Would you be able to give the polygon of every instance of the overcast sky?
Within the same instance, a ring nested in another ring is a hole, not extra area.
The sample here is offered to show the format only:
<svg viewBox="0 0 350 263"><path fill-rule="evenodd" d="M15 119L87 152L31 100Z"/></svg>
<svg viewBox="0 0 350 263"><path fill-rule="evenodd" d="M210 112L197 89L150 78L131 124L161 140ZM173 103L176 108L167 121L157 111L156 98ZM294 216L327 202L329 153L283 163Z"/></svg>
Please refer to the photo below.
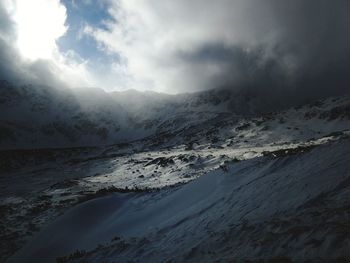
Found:
<svg viewBox="0 0 350 263"><path fill-rule="evenodd" d="M51 85L94 86L109 90L139 89L173 93L193 91L221 87L253 89L263 92L303 94L312 93L341 93L349 89L350 51L350 1L346 0L201 0L55 0L0 0L0 77L15 81L38 83Z"/></svg>

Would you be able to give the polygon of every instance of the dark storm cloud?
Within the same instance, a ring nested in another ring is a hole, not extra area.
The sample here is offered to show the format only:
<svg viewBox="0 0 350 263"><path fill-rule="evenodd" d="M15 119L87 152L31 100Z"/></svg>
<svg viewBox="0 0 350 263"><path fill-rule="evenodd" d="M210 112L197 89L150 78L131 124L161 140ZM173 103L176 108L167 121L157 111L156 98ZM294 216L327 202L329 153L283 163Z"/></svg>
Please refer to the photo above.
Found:
<svg viewBox="0 0 350 263"><path fill-rule="evenodd" d="M10 42L14 42L15 37L14 34L14 28L13 23L9 17L5 9L4 2L0 2L0 59L0 79L8 79L13 80L13 78L16 78L16 74L15 65L14 61L16 61L17 57L16 53L14 52L12 48L8 43Z"/></svg>
<svg viewBox="0 0 350 263"><path fill-rule="evenodd" d="M124 56L128 63L127 70L134 78L154 84L157 90L176 92L196 91L218 87L230 87L237 90L244 89L276 96L311 96L335 94L341 94L348 91L350 80L348 74L350 63L350 1L346 0L331 1L327 0L221 0L215 1L203 0L153 1L118 0L110 12L118 22L108 24L108 30L89 30L89 34L113 51Z"/></svg>
<svg viewBox="0 0 350 263"><path fill-rule="evenodd" d="M318 1L315 0L311 1L278 1L274 0L271 5L273 12L276 16L277 25L280 31L280 37L276 43L273 43L273 48L277 50L277 54L276 58L290 56L296 60L297 64L297 70L293 80L301 91L313 91L326 94L347 91L349 88L350 79L348 74L350 67L350 1L345 0L329 1L324 0Z"/></svg>
<svg viewBox="0 0 350 263"><path fill-rule="evenodd" d="M279 98L303 98L342 94L349 91L350 73L350 0L330 0L220 0L216 1L204 0L167 0L159 1L145 0L141 2L136 0L110 0L108 9L110 18L102 28L86 27L83 33L93 37L107 54L117 54L121 58L119 63L109 64L120 80L124 78L128 80L127 88L153 89L160 91L175 93L201 90L224 87L239 91L244 90L256 95ZM2 62L0 66L0 78L10 78L33 82L45 82L42 84L60 83L56 66L52 61L40 60L29 63L23 60L14 47L16 28L0 2L0 58Z"/></svg>
<svg viewBox="0 0 350 263"><path fill-rule="evenodd" d="M213 65L217 65L220 69L210 80L211 85L215 85L219 87L231 87L237 89L250 89L261 95L265 93L269 96L296 97L310 98L319 96L338 95L350 91L350 1L341 0L337 1L303 1L299 0L293 1L282 1L273 0L257 2L256 8L264 4L264 11L260 15L260 19L254 18L264 23L264 16L269 16L273 18L272 25L270 19L266 25L256 25L261 30L273 33L274 37L266 41L250 47L240 44L229 46L219 43L207 45L204 43L194 51L179 55L183 60L194 66L209 63ZM247 19L248 26L240 25L248 31L253 27L251 31L259 36L260 32L254 32L254 23L249 25L251 20ZM206 71L203 75L198 77L205 77Z"/></svg>

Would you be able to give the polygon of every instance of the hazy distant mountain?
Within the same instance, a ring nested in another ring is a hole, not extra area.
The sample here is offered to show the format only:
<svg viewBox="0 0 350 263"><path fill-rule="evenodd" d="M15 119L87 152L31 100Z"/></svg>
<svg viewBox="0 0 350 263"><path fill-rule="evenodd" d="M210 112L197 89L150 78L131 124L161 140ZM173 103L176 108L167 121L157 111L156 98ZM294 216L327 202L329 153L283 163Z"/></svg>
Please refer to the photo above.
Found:
<svg viewBox="0 0 350 263"><path fill-rule="evenodd" d="M206 93L179 95L169 95L152 92L140 92L133 90L109 93L97 88L76 89L58 88L43 86L24 85L20 86L14 85L6 81L0 81L0 88L0 135L0 149L82 146L102 145L138 139L155 133L163 123L178 116L187 116L196 111L222 112L228 110L228 99L227 94L218 92L217 95ZM177 129L176 125L172 128Z"/></svg>
<svg viewBox="0 0 350 263"><path fill-rule="evenodd" d="M272 101L243 92L234 92L228 89L217 89L195 93L170 95L147 91L143 92L132 90L108 93L98 88L79 88L73 89L26 85L18 86L5 81L0 81L0 149L90 146L105 145L135 140L164 132L175 133L182 130L187 126L192 126L212 120L218 120L218 115L229 114L231 119L240 116L245 117L261 115L275 108L281 108L278 104L270 105Z"/></svg>

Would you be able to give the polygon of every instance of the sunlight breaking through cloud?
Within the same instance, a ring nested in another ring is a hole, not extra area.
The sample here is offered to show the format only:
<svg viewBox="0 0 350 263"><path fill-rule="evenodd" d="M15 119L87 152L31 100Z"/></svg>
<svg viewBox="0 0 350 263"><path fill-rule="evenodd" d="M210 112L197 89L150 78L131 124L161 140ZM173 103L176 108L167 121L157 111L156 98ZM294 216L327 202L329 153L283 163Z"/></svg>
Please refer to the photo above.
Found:
<svg viewBox="0 0 350 263"><path fill-rule="evenodd" d="M24 0L17 0L15 4L16 6L16 10L13 17L17 28L17 46L20 52L24 57L32 60L39 59L48 59L53 57L54 52L57 52L56 40L65 34L67 27L65 24L66 18L66 8L61 4L59 0L30 0L32 1Z"/></svg>

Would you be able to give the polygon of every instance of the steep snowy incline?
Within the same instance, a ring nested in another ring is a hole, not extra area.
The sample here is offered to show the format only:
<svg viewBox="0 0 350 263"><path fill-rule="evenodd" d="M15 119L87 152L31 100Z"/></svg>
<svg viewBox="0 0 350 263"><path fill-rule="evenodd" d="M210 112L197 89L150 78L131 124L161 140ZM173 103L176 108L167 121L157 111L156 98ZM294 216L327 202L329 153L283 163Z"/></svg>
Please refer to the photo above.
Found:
<svg viewBox="0 0 350 263"><path fill-rule="evenodd" d="M350 212L348 208L350 204L350 139L344 139L314 148L310 152L299 153L276 158L270 157L262 157L236 163L228 164L227 169L217 169L184 186L151 193L129 194L117 194L104 198L93 200L75 207L41 232L37 237L7 262L55 262L56 258L73 252L77 249L91 251L74 253L70 258L61 258L59 262L127 262L131 260L145 262L182 261L200 262L253 260L250 262L268 262L302 262L312 259L322 258L328 263L345 257L350 258L349 245L346 240L350 231Z"/></svg>

